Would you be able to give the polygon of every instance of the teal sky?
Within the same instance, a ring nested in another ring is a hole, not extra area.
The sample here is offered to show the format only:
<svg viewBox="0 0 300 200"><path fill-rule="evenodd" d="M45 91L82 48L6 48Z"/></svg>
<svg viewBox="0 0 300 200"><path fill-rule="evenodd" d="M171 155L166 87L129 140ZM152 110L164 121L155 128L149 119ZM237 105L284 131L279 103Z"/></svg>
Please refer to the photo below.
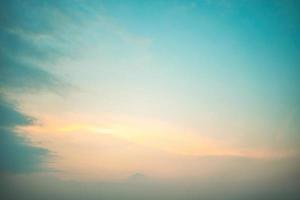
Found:
<svg viewBox="0 0 300 200"><path fill-rule="evenodd" d="M230 1L194 0L132 0L128 1L114 0L89 1L85 0L37 1L1 1L0 12L0 130L3 134L0 150L0 173L11 186L37 196L45 191L63 196L54 185L60 184L72 191L85 183L90 184L93 198L103 194L108 199L119 199L112 192L96 191L97 184L103 184L112 191L116 188L119 193L125 192L129 199L152 198L148 189L145 193L132 192L137 174L142 177L142 191L149 186L156 192L162 184L171 191L178 190L178 199L186 189L178 183L183 180L191 186L189 199L200 197L211 199L220 199L218 195L196 193L195 188L200 187L205 191L218 190L218 194L228 189L226 185L232 178L242 182L238 195L228 193L227 199L248 199L248 194L257 193L259 199L264 195L272 197L282 185L288 185L292 189L282 192L291 199L299 197L299 192L294 191L296 183L292 176L300 173L296 168L299 163L300 145L300 2L291 0L266 1L234 0ZM174 199L174 193L158 193L157 199ZM39 191L32 186L24 187L26 180L33 184L40 182L44 184ZM233 172L218 187L214 181L224 176L227 171ZM262 185L265 190L260 191L252 185ZM251 174L242 173L250 166ZM262 177L255 181L250 177ZM54 186L50 192L46 188Z"/></svg>

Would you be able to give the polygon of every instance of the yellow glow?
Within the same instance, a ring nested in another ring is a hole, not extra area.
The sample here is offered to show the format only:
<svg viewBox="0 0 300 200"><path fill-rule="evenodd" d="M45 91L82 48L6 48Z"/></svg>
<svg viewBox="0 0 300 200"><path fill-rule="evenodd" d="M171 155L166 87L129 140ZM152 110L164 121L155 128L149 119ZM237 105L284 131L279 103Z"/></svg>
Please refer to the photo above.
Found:
<svg viewBox="0 0 300 200"><path fill-rule="evenodd" d="M200 133L180 127L175 127L164 123L149 119L137 119L121 116L111 117L90 117L85 118L71 117L58 117L43 117L40 124L20 128L35 144L46 148L58 155L55 161L49 162L49 166L65 171L60 175L64 178L69 178L94 179L92 178L103 179L124 178L137 171L142 171L153 176L166 177L173 177L184 176L195 173L199 174L198 170L182 163L190 162L192 157L213 155L218 156L240 156L262 158L275 156L279 154L269 149L263 149L245 150L234 147L224 141L220 141L212 138L205 137ZM204 172L210 169L202 169Z"/></svg>

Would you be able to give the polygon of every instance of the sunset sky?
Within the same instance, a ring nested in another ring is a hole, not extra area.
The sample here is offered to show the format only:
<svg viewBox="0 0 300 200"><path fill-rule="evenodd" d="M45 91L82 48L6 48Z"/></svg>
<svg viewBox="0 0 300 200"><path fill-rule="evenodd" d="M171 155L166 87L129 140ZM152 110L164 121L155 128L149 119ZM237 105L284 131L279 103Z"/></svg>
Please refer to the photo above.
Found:
<svg viewBox="0 0 300 200"><path fill-rule="evenodd" d="M2 136L0 143L0 196L19 199L23 193L23 199L132 199L298 199L300 194L296 187L300 185L300 7L299 1L287 0L270 1L224 0L159 0L155 1L145 0L62 0L58 1L44 0L3 0L0 7L0 129ZM10 191L20 191L19 195Z"/></svg>

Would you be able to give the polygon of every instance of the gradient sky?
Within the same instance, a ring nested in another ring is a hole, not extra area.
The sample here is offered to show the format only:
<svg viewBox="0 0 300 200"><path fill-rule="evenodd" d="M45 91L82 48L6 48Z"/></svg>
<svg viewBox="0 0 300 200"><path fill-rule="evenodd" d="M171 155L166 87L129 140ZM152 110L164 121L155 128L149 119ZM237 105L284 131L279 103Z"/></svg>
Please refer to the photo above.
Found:
<svg viewBox="0 0 300 200"><path fill-rule="evenodd" d="M279 199L297 199L300 195L296 190L295 176L299 178L300 153L300 5L298 1L287 0L275 1L222 1L131 0L127 1L107 0L97 1L73 0L49 1L27 1L11 0L1 1L0 12L0 57L1 61L0 76L0 129L2 136L0 151L0 174L4 177L2 183L12 183L6 187L17 188L30 196L35 193L37 199L46 192L64 196L56 185L67 188L70 199L75 198L72 193L83 183L90 183L89 199L102 195L104 199L122 199L122 190L131 199L183 199L183 194L190 190L187 199L201 198L220 199L223 192L228 190L227 181L233 179L243 183L237 196L222 196L229 199L242 199L254 191L258 199L269 192ZM139 193L133 190L135 179L151 180L173 193L157 192L157 188L150 186L158 197L149 196L152 190ZM101 185L109 191L120 191L113 197L109 196L114 192L96 191L98 184L118 183L122 181L130 185ZM264 191L253 190L255 184L272 185ZM206 193L200 194L195 191L200 188L206 191L218 190L217 194ZM283 185L293 188L280 193L273 193ZM185 191L177 181L182 181L190 184ZM32 190L37 183L43 183L40 189ZM24 188L24 183L31 183ZM221 177L222 181L215 183Z"/></svg>

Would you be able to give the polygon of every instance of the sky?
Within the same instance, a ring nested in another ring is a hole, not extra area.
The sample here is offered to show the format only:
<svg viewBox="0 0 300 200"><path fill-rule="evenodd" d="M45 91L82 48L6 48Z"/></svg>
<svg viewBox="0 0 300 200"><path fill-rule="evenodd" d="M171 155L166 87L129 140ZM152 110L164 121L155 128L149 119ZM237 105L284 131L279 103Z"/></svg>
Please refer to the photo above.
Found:
<svg viewBox="0 0 300 200"><path fill-rule="evenodd" d="M41 0L2 0L0 6L0 96L0 197L11 199L158 199L299 199L300 161L300 7L299 1L287 0L254 1L240 0L182 0L144 0L63 0L59 1Z"/></svg>

